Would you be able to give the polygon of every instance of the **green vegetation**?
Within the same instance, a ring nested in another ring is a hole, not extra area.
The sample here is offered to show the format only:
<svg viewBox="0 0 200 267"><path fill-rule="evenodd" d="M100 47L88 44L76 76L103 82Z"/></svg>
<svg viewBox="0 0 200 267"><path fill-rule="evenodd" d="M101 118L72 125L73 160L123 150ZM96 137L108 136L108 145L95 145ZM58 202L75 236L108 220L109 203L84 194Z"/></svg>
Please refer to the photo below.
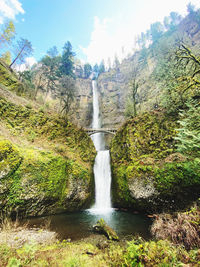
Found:
<svg viewBox="0 0 200 267"><path fill-rule="evenodd" d="M167 240L153 241L144 241L140 239L136 239L127 243L126 246L110 242L108 246L104 249L98 249L95 245L88 242L69 243L65 241L61 242L58 242L48 246L40 246L36 244L26 244L22 247L18 249L11 248L4 245L0 245L0 264L10 266L78 266L82 267L91 266L150 266L182 266L186 265L197 266L199 265L199 249L194 249L187 252L182 246L175 246Z"/></svg>
<svg viewBox="0 0 200 267"><path fill-rule="evenodd" d="M113 139L111 145L111 153L113 176L114 202L117 206L154 212L156 211L171 210L183 208L193 199L197 198L200 185L199 158L189 159L187 157L176 152L175 141L177 123L175 118L160 112L153 113L145 113L125 123Z"/></svg>
<svg viewBox="0 0 200 267"><path fill-rule="evenodd" d="M1 29L0 34L0 48L2 48L2 46L6 46L6 45L10 44L15 35L15 27L12 21L7 21L9 22L5 23Z"/></svg>
<svg viewBox="0 0 200 267"><path fill-rule="evenodd" d="M178 140L177 149L179 151L191 157L200 157L200 149L199 151L200 143L200 115L199 117L200 111L200 105L197 104L193 102L194 103L188 103L187 105L187 109L181 112L180 115L181 118L179 122L181 128L177 129L178 133L176 140Z"/></svg>
<svg viewBox="0 0 200 267"><path fill-rule="evenodd" d="M17 94L23 94L23 93L25 89L23 85L19 80L16 74L10 70L6 64L1 59L0 62L0 85L6 86L9 90L17 92Z"/></svg>
<svg viewBox="0 0 200 267"><path fill-rule="evenodd" d="M1 121L9 133L7 137L11 139L12 143L4 139L6 138L0 135L0 171L2 184L0 202L1 207L8 212L14 212L23 216L27 215L46 214L60 212L66 210L76 210L88 205L93 193L93 182L92 167L95 155L95 150L92 142L85 132L75 127L65 118L60 118L56 116L49 117L43 111L37 112L33 110L30 106L25 107L15 105L2 98L0 100L0 107ZM13 139L17 143L13 146ZM21 135L21 139L17 138Z"/></svg>
<svg viewBox="0 0 200 267"><path fill-rule="evenodd" d="M26 58L32 54L33 52L33 50L31 42L26 39L21 38L17 43L16 48L15 57L12 62L9 66L11 68L13 65L14 64L18 61L21 63L24 63Z"/></svg>
<svg viewBox="0 0 200 267"><path fill-rule="evenodd" d="M101 218L101 219L97 221L97 222L93 227L93 228L96 232L104 234L109 240L119 240L119 238L116 233L112 228L108 226L104 220L104 219Z"/></svg>

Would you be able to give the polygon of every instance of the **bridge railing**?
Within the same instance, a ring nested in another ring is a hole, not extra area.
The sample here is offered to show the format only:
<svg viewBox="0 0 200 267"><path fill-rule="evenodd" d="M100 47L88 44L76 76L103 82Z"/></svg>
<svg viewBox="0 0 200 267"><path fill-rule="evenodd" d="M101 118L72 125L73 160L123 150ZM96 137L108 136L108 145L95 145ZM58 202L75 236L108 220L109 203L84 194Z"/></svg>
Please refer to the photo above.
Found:
<svg viewBox="0 0 200 267"><path fill-rule="evenodd" d="M97 128L99 129L95 128L85 128L84 130L90 135L97 133L107 133L114 134L118 131L117 130L116 128Z"/></svg>

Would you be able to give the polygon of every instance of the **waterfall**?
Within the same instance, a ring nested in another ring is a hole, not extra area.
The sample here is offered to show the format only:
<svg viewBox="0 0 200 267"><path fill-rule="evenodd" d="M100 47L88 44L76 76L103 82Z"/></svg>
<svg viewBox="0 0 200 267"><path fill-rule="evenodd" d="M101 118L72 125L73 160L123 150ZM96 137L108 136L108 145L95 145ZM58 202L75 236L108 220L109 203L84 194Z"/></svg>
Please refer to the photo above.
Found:
<svg viewBox="0 0 200 267"><path fill-rule="evenodd" d="M92 137L95 147L97 151L97 155L95 161L94 167L95 189L95 203L91 210L90 211L98 214L112 211L111 206L111 174L110 159L110 155L109 150L105 150L104 138L104 134L100 133L95 133ZM93 115L92 128L101 128L100 116L99 111L99 105L97 88L96 81L92 81L93 93Z"/></svg>

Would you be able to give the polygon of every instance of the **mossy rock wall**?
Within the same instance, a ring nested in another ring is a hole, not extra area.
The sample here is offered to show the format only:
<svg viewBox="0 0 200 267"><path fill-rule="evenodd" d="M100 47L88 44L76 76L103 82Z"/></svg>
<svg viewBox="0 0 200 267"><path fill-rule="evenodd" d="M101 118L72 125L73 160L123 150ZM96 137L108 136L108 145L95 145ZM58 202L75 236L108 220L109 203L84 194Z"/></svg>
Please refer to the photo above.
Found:
<svg viewBox="0 0 200 267"><path fill-rule="evenodd" d="M24 216L49 214L61 212L78 210L88 205L92 196L93 180L91 171L79 163L75 161L56 155L51 152L44 151L33 149L26 149L18 148L6 140L0 140L0 206L2 210L13 213L17 213Z"/></svg>
<svg viewBox="0 0 200 267"><path fill-rule="evenodd" d="M30 106L18 106L5 100L4 98L0 98L0 114L1 118L0 131L0 209L11 214L15 213L24 216L32 216L79 210L90 205L94 190L93 165L96 153L92 140L88 136L82 129L76 127L65 118L58 117L51 114L45 114L42 110L38 112L34 111ZM6 130L1 132L2 129Z"/></svg>
<svg viewBox="0 0 200 267"><path fill-rule="evenodd" d="M183 208L195 199L199 197L200 181L200 159L189 160L181 154L176 152L174 138L176 131L177 124L175 119L165 115L161 112L155 112L153 113L146 113L136 118L130 120L125 123L113 139L111 145L111 155L113 178L113 204L117 207L126 208L148 212L156 212L180 209Z"/></svg>

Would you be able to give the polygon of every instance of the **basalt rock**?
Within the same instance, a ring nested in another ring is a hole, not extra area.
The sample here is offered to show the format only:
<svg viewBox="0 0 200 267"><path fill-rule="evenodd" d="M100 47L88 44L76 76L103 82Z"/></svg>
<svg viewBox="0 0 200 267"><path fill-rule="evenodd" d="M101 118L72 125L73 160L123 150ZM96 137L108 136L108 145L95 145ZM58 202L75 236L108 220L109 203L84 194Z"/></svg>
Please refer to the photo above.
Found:
<svg viewBox="0 0 200 267"><path fill-rule="evenodd" d="M119 239L119 238L114 230L109 226L108 226L104 220L104 219L101 218L101 219L97 221L97 223L93 226L93 230L98 233L105 235L109 240L113 240L118 241Z"/></svg>

